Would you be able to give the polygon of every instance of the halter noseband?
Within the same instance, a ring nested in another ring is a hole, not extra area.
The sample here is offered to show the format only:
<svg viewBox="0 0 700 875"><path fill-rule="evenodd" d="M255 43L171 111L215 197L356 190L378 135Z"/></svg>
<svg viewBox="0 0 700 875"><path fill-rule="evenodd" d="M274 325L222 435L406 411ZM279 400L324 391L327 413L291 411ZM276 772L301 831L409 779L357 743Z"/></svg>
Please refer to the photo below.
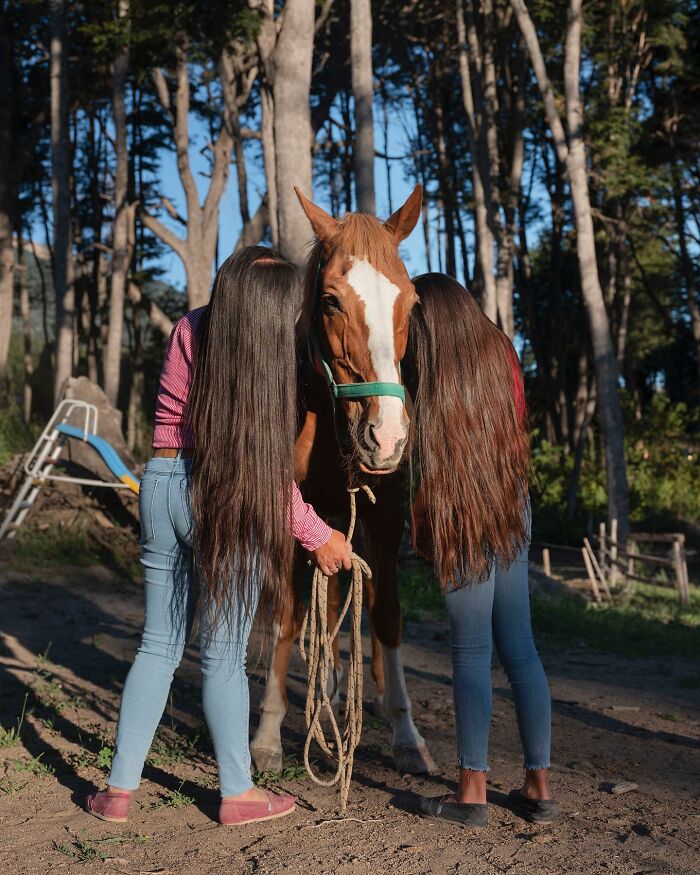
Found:
<svg viewBox="0 0 700 875"><path fill-rule="evenodd" d="M321 276L323 260L319 259L315 282L309 329L310 353L312 363L317 362L331 392L333 399L348 399L352 400L374 396L383 396L396 397L405 403L405 387L400 383L381 381L353 383L336 383L329 365L323 355L315 327L314 322L317 312L320 295Z"/></svg>

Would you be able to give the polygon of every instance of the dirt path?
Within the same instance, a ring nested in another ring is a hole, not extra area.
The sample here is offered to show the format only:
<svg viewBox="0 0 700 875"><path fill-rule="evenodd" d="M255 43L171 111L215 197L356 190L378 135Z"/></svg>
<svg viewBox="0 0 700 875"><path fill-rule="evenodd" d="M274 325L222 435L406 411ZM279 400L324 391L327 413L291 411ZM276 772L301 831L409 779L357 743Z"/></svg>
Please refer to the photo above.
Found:
<svg viewBox="0 0 700 875"><path fill-rule="evenodd" d="M421 820L410 812L417 793L444 793L454 777L455 748L448 644L444 628L438 622L407 626L407 678L417 721L443 774L431 779L404 778L391 768L388 728L380 720L367 716L363 743L356 759L354 787L346 816L338 822L336 791L318 788L291 762L282 785L299 796L299 811L267 826L227 830L216 825L215 770L201 721L196 653L189 652L173 687L173 700L129 824L122 827L98 822L82 812L78 804L95 782L102 783L112 740L119 692L138 638L141 616L138 588L121 584L101 568L54 571L32 577L7 571L0 573L0 723L7 729L19 717L26 691L30 691L20 743L0 748L0 872L9 875L63 871L208 875L250 872L301 875L360 873L514 873L619 873L623 875L687 875L700 872L700 766L698 666L653 655L648 659L626 660L573 647L566 654L543 654L554 697L554 785L566 817L553 828L533 828L504 808L505 795L519 778L521 757L512 704L502 670L494 669L495 702L491 749L490 826L476 835ZM299 758L302 740L304 668L296 656L290 679L291 712L285 731L288 753ZM640 790L617 797L600 789L605 782L636 780ZM251 683L254 702L260 697L260 679Z"/></svg>

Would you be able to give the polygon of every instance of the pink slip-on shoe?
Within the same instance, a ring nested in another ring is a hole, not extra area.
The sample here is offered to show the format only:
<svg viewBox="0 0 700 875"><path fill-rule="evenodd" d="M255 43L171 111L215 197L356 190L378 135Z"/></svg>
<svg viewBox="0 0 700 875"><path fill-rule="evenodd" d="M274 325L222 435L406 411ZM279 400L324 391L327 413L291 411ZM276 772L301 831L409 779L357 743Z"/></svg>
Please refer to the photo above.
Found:
<svg viewBox="0 0 700 875"><path fill-rule="evenodd" d="M87 796L85 805L88 812L99 819L110 822L120 823L127 822L131 793L123 792L102 790Z"/></svg>
<svg viewBox="0 0 700 875"><path fill-rule="evenodd" d="M294 797L286 793L273 793L266 790L267 801L252 801L226 800L221 802L219 812L219 820L222 825L233 826L279 818L291 813L295 807Z"/></svg>

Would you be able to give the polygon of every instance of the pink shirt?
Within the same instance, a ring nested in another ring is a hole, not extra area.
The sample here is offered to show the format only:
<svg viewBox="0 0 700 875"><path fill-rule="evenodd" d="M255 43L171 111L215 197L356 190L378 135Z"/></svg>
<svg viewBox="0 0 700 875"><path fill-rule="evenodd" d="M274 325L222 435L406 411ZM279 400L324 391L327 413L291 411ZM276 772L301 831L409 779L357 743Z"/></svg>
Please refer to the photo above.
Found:
<svg viewBox="0 0 700 875"><path fill-rule="evenodd" d="M201 307L188 313L176 323L170 337L162 370L157 398L153 442L153 448L191 448L193 444L192 432L187 423L187 409L193 370L194 350L197 329L205 308ZM297 484L292 482L291 532L306 550L315 550L329 540L332 530L316 513L312 506L304 501Z"/></svg>

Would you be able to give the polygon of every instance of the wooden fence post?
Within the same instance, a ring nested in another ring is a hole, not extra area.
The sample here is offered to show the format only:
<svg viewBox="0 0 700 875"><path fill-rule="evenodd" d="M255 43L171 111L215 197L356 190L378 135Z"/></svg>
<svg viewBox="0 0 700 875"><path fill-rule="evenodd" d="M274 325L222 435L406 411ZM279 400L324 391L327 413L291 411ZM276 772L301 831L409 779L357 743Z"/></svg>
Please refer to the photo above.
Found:
<svg viewBox="0 0 700 875"><path fill-rule="evenodd" d="M617 541L618 521L615 517L611 522L610 549L610 559L608 579L611 588L615 586L617 580L618 570L616 562L618 558L618 545Z"/></svg>
<svg viewBox="0 0 700 875"><path fill-rule="evenodd" d="M549 549L545 547L542 552L543 568L544 572L546 576L551 577L551 573L550 554Z"/></svg>
<svg viewBox="0 0 700 875"><path fill-rule="evenodd" d="M589 555L585 545L582 549L582 554L594 597L596 602L600 604L602 600Z"/></svg>
<svg viewBox="0 0 700 875"><path fill-rule="evenodd" d="M686 579L687 567L683 550L681 544L685 541L679 537L673 540L672 549L672 554L676 579L676 586L681 604L685 605L689 605L689 588L686 587Z"/></svg>

